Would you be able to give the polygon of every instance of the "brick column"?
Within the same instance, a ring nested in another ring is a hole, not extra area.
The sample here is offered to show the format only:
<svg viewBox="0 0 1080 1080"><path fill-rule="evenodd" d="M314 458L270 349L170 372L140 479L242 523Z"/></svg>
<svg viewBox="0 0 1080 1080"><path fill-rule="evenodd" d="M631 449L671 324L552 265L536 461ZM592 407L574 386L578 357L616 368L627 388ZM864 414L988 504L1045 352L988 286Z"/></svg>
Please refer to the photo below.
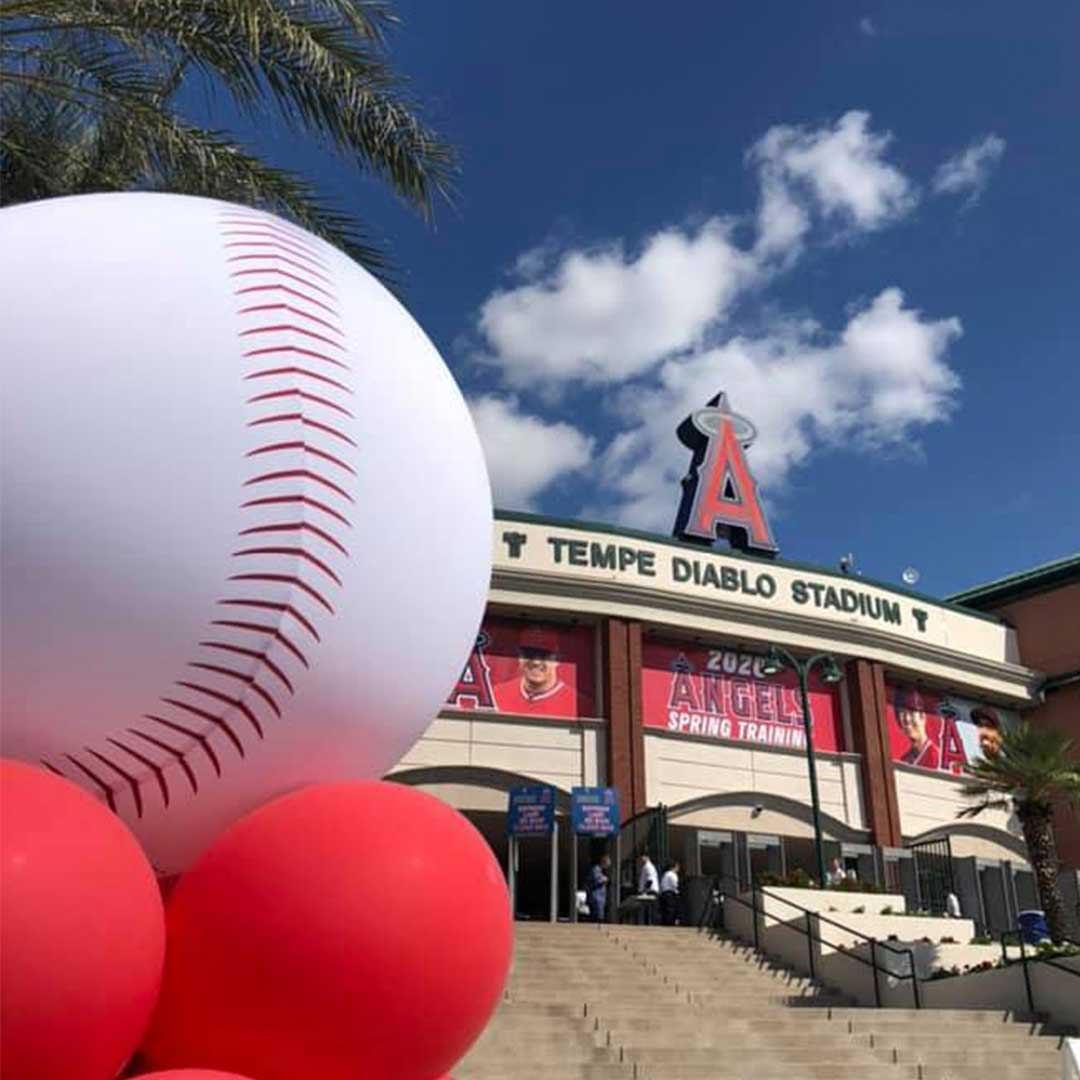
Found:
<svg viewBox="0 0 1080 1080"><path fill-rule="evenodd" d="M880 663L858 659L847 664L847 680L851 710L853 750L862 756L862 781L868 821L875 844L898 848L903 842L887 724L884 670Z"/></svg>
<svg viewBox="0 0 1080 1080"><path fill-rule="evenodd" d="M634 813L639 813L646 808L646 772L644 738L642 715L642 627L640 622L630 622L627 627L628 647L628 678L630 691L629 732L631 749L632 789Z"/></svg>
<svg viewBox="0 0 1080 1080"><path fill-rule="evenodd" d="M640 680L641 625L609 617L602 627L604 685L608 716L608 760L607 765L608 783L619 790L622 820L627 820L645 807L644 780L644 745L641 725Z"/></svg>

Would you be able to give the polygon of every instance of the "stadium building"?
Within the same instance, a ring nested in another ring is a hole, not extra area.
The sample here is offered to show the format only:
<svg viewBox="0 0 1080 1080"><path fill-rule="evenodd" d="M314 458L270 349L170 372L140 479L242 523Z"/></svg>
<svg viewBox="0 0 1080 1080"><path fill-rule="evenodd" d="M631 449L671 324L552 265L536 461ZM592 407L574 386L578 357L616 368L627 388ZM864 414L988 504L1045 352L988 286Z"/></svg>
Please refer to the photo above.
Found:
<svg viewBox="0 0 1080 1080"><path fill-rule="evenodd" d="M518 513L497 513L493 539L493 574L487 614L468 662L442 713L393 772L393 779L425 788L459 808L480 828L507 868L507 798L518 784L546 784L555 789L556 814L565 823L574 786L611 786L620 794L622 873L629 888L636 851L680 860L686 878L727 876L745 884L765 874L816 873L813 810L798 676L789 663L818 657L806 682L825 852L865 880L906 895L910 907L941 911L951 890L965 913L988 932L1012 927L1018 911L1039 906L1016 816L999 810L963 819L962 771L1022 715L1080 736L1080 555L942 600L851 574L779 559L743 454L753 430L719 399L693 417L701 437L679 430L693 453L674 538ZM596 841L574 838L564 823L553 852L546 837L519 842L515 870L519 917L571 916L574 844L582 867L595 853ZM1057 832L1067 904L1077 906L1078 822L1062 818ZM745 549L715 547L722 533Z"/></svg>

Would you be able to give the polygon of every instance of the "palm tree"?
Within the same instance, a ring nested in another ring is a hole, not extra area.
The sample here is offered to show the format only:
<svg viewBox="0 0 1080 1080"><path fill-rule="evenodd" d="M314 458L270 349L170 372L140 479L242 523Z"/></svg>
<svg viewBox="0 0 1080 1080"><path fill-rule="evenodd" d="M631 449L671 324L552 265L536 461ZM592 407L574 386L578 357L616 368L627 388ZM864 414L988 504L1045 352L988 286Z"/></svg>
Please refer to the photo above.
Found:
<svg viewBox="0 0 1080 1080"><path fill-rule="evenodd" d="M1020 822L1051 937L1057 943L1067 938L1067 924L1064 906L1058 884L1058 862L1052 822L1056 802L1065 802L1075 809L1080 805L1080 762L1070 757L1074 741L1057 732L1025 722L1003 731L1000 749L968 767L969 780L963 787L963 795L980 802L960 811L959 816L972 817L989 808L1014 808Z"/></svg>
<svg viewBox="0 0 1080 1080"><path fill-rule="evenodd" d="M367 0L0 0L0 204L93 191L156 189L221 198L280 212L339 246L377 273L385 270L385 260L354 219L323 198L306 178L274 166L244 147L225 130L202 127L185 117L181 105L202 88L208 108L219 112L224 96L229 114L256 124L275 112L293 131L310 137L378 177L427 218L437 197L448 198L455 167L453 152L424 124L386 60L385 33L396 21L386 4Z"/></svg>

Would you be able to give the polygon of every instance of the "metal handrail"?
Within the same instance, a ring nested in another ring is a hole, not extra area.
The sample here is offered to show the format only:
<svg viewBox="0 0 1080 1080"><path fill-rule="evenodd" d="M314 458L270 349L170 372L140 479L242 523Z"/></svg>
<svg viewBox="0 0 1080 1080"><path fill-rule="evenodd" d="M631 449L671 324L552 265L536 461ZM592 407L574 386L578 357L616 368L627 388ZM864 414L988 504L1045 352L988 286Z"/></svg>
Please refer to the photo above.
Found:
<svg viewBox="0 0 1080 1080"><path fill-rule="evenodd" d="M819 913L803 907L758 887L754 886L750 889L752 898L750 903L736 894L722 893L723 901L731 900L752 910L753 918L755 951L762 952L758 936L758 914L782 922L776 915L771 916L758 905L757 896L761 894L788 904L800 911L806 916L807 929L803 929L794 922L783 924L808 938L808 962L812 980L816 979L813 952L813 942L828 945L834 944L825 941L819 933L815 939L811 916L824 917ZM846 926L833 920L825 919L830 924L870 943L870 960L839 947L845 956L871 968L873 972L875 999L877 1006L882 1006L876 948L882 947L898 955L907 955L909 963L909 973L888 973L899 979L911 978L914 1004L916 1009L921 1009L921 996L918 986L919 980L916 973L913 949L900 949L880 942L876 939Z"/></svg>
<svg viewBox="0 0 1080 1080"><path fill-rule="evenodd" d="M868 942L877 941L873 937L856 930L811 909L803 907L788 899L767 891L764 887L754 886L753 891L758 892L772 899L777 900L803 913L815 914L822 921L863 939ZM911 953L911 949L900 949L887 943L878 942L879 946L897 954Z"/></svg>

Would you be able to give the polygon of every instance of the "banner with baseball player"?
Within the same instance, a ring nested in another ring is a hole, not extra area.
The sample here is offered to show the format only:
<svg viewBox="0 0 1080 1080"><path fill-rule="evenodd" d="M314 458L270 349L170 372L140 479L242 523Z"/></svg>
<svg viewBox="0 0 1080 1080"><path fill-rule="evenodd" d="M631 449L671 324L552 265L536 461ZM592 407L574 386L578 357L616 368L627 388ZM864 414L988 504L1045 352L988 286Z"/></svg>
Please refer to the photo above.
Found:
<svg viewBox="0 0 1080 1080"><path fill-rule="evenodd" d="M678 734L782 748L805 749L805 735L797 676L789 671L769 676L762 672L766 657L727 648L692 647L685 644L648 641L643 645L642 690L644 727ZM838 692L813 675L808 685L813 741L816 750L835 751L842 749L842 724Z"/></svg>
<svg viewBox="0 0 1080 1080"><path fill-rule="evenodd" d="M887 714L891 754L894 761L933 771L958 774L969 764L996 750L1000 745L1002 730L1019 721L1018 714L1013 711L914 685L887 682Z"/></svg>
<svg viewBox="0 0 1080 1080"><path fill-rule="evenodd" d="M594 684L594 635L591 628L555 625L488 617L484 621L466 665L446 704L449 708L565 720L596 716Z"/></svg>

